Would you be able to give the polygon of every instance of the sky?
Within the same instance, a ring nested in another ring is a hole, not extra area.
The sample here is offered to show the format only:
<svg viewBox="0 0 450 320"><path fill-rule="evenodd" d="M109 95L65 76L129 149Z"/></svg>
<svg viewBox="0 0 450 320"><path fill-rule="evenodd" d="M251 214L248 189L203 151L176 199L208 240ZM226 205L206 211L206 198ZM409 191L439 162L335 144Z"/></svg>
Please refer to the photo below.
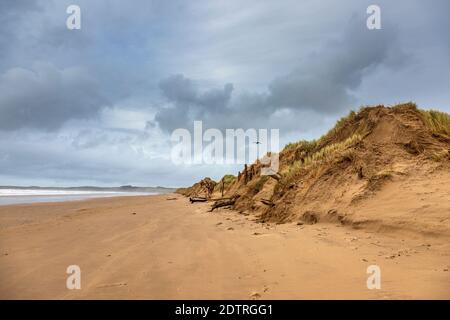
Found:
<svg viewBox="0 0 450 320"><path fill-rule="evenodd" d="M171 134L178 128L192 129L194 120L202 121L204 128L231 129L280 129L280 147L289 142L319 137L332 127L337 119L361 106L382 104L389 105L412 101L422 108L450 112L450 2L443 0L402 0L396 1L366 0L285 0L281 1L235 0L160 1L136 0L1 0L0 5L0 185L76 186L81 185L115 186L129 184L141 186L186 186L206 176L218 179L226 173L236 173L243 165L173 164ZM69 30L66 25L68 5L77 4L81 10L81 30ZM368 5L377 4L381 10L381 30L369 30L366 25Z"/></svg>

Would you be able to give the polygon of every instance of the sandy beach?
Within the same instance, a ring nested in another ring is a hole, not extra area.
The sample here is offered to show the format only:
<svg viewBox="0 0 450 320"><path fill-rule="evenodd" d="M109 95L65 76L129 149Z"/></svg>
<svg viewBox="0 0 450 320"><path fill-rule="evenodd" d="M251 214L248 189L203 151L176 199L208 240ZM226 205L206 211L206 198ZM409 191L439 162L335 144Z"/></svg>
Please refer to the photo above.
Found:
<svg viewBox="0 0 450 320"><path fill-rule="evenodd" d="M380 233L332 223L320 223L312 225L257 223L254 216L222 208L209 214L209 205L204 203L190 204L187 198L175 193L157 196L108 198L74 202L0 206L0 299L348 299L450 299L450 244L447 238L405 233ZM77 264L81 269L81 290L66 289L66 267ZM381 270L381 289L368 290L366 283L368 265L378 265Z"/></svg>

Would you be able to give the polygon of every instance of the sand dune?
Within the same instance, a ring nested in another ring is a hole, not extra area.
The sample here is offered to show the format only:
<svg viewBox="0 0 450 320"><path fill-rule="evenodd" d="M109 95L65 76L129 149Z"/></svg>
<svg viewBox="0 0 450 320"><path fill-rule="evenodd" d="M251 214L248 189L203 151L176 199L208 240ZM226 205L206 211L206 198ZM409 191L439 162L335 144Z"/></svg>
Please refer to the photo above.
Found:
<svg viewBox="0 0 450 320"><path fill-rule="evenodd" d="M442 112L421 110L411 103L390 107L366 107L339 120L331 130L319 139L310 141L300 141L286 145L279 154L279 167L276 173L269 176L261 173L266 164L259 160L250 165L245 165L237 176L227 175L217 182L206 178L188 188L178 189L179 193L188 196L201 196L216 199L222 195L236 199L232 207L240 212L254 214L263 222L276 222L280 223L302 221L306 223L327 222L339 222L345 225L388 231L421 233L431 235L450 235L450 116Z"/></svg>
<svg viewBox="0 0 450 320"><path fill-rule="evenodd" d="M450 244L447 238L440 235L431 236L420 233L384 232L364 228L356 230L350 226L323 222L313 225L254 223L255 216L224 209L208 214L209 204L201 203L190 204L186 198L179 195L158 195L160 196L115 198L63 203L5 206L0 208L0 299L107 299L305 299L322 298L392 299L431 298L450 299ZM75 264L81 267L81 290L67 290L66 285L66 267ZM381 269L381 289L369 290L366 285L368 265L378 265Z"/></svg>

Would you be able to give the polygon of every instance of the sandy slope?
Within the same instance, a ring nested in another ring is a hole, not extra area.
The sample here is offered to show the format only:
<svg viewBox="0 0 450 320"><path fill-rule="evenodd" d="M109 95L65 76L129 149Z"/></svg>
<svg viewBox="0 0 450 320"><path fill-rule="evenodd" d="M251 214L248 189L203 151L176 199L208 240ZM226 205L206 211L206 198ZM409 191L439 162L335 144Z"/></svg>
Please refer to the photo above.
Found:
<svg viewBox="0 0 450 320"><path fill-rule="evenodd" d="M376 233L363 229L357 230L335 224L322 223L311 225L282 224L255 224L252 216L241 215L226 209L206 214L207 204L191 204L181 195L163 195L161 196L100 199L80 202L13 206L0 207L0 299L29 298L71 299L82 298L209 299L226 298L240 299L257 298L267 299L354 298L370 299L411 298L450 298L450 246L448 238L402 233ZM82 273L82 289L77 291L66 290L66 267L72 264L80 265ZM382 274L382 290L368 290L366 286L366 267L372 264L380 265ZM178 200L166 200L174 196Z"/></svg>
<svg viewBox="0 0 450 320"><path fill-rule="evenodd" d="M436 237L447 237L450 241L450 170L445 169L425 174L418 174L394 179L385 185L373 195L356 204L348 218L354 223L368 229L385 232L392 232L396 234L421 233L429 238Z"/></svg>

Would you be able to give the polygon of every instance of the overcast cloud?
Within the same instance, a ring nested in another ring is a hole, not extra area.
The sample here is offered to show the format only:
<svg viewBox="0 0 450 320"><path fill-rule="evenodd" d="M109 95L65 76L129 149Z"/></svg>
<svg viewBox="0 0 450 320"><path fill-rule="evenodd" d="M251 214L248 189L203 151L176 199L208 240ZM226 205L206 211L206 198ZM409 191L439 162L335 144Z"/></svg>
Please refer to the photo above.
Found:
<svg viewBox="0 0 450 320"><path fill-rule="evenodd" d="M239 170L239 166L174 166L170 160L170 133L177 128L192 128L193 120L202 120L207 128L280 128L282 144L293 140L315 138L327 131L340 116L362 105L415 101L422 107L450 111L450 40L448 36L450 3L444 0L361 1L357 0L333 1L288 0L284 1L207 1L81 0L77 1L4 0L0 4L0 185L78 185L82 184L111 185L126 184L179 186L189 184L206 175L218 178L225 173ZM366 7L371 4L379 4L382 15L382 29L370 31L366 27ZM66 7L71 4L79 4L82 15L82 30L66 29Z"/></svg>

